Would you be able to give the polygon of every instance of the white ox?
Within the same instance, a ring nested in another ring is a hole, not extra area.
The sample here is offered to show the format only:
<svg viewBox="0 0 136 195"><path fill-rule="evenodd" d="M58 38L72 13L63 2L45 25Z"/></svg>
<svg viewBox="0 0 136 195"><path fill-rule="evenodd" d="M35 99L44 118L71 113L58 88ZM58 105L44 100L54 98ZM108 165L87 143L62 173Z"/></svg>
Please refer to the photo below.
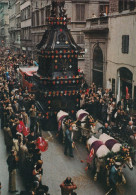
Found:
<svg viewBox="0 0 136 195"><path fill-rule="evenodd" d="M120 150L122 145L123 144L117 143L119 142L112 137L104 133L100 135L99 140L101 140L107 147L110 151L117 154ZM131 157L127 157L129 158L126 158L125 165L126 163L128 167L132 170L133 168L132 160ZM122 179L123 183L126 183L126 180L122 172ZM123 169L123 164L122 167Z"/></svg>
<svg viewBox="0 0 136 195"><path fill-rule="evenodd" d="M72 122L68 113L61 110L57 113L58 130L59 132L62 131L63 140L63 144L65 140L65 133L67 128L66 121L69 120L69 123L73 125L72 126L73 131L77 131L77 129L76 124L72 123Z"/></svg>
<svg viewBox="0 0 136 195"><path fill-rule="evenodd" d="M76 117L78 122L79 120L80 126L79 124L80 128L79 126L79 131L81 131L81 135L82 137L80 138L84 138L88 139L94 132L95 134L95 127L93 118L89 115L89 113L82 109L81 108L78 112L77 110Z"/></svg>
<svg viewBox="0 0 136 195"><path fill-rule="evenodd" d="M100 168L103 167L105 167L105 162L104 157L107 156L110 151L101 141L93 136L91 138L87 140L87 147L89 152L91 152L92 148L96 147L98 147L94 145L98 143L99 143L99 147L97 149L96 153L94 153L95 160L96 172L94 176L94 181L97 181L98 173L100 172ZM109 175L107 172L107 183L109 183Z"/></svg>
<svg viewBox="0 0 136 195"><path fill-rule="evenodd" d="M119 152L122 145L119 143L112 137L104 133L102 134L101 134L99 138L109 149L111 151L114 153L115 153Z"/></svg>

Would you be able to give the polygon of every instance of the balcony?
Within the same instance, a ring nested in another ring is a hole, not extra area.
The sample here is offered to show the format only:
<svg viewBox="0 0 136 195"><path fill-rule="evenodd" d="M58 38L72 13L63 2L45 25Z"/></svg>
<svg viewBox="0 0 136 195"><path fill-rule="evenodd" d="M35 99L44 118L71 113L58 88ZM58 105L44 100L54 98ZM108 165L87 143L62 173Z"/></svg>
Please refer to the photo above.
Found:
<svg viewBox="0 0 136 195"><path fill-rule="evenodd" d="M16 31L17 28L15 27L11 27L9 28L8 29L9 33L15 31Z"/></svg>
<svg viewBox="0 0 136 195"><path fill-rule="evenodd" d="M87 19L86 22L86 27L84 31L85 32L89 32L87 31L94 32L107 32L109 31L108 26L108 16L104 16L106 17L95 18Z"/></svg>

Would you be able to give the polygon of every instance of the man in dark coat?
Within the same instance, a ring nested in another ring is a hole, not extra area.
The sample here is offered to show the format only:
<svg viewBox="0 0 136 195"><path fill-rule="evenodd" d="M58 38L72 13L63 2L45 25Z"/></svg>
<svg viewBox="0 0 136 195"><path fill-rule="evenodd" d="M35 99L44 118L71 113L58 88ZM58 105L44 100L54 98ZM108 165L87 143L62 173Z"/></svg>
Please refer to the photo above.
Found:
<svg viewBox="0 0 136 195"><path fill-rule="evenodd" d="M136 128L133 124L133 121L129 121L129 124L126 129L126 133L128 136L128 141L129 141L133 144L135 142L136 134Z"/></svg>
<svg viewBox="0 0 136 195"><path fill-rule="evenodd" d="M105 133L109 135L111 133L111 129L108 125L108 123L105 123L105 125L97 129L99 130L97 131L102 130L102 133Z"/></svg>
<svg viewBox="0 0 136 195"><path fill-rule="evenodd" d="M12 150L11 153L8 158L7 160L9 175L9 192L13 192L11 193L16 192L17 192L16 187L16 174L17 162L18 160L16 156L16 151Z"/></svg>
<svg viewBox="0 0 136 195"><path fill-rule="evenodd" d="M66 130L65 135L65 147L64 154L67 155L67 151L69 148L69 154L71 157L75 157L73 155L72 142L73 144L72 133L73 135L72 130L72 126L68 126L70 127Z"/></svg>
<svg viewBox="0 0 136 195"><path fill-rule="evenodd" d="M102 108L102 114L101 112L102 116L103 123L107 122L107 105L105 101L103 99Z"/></svg>

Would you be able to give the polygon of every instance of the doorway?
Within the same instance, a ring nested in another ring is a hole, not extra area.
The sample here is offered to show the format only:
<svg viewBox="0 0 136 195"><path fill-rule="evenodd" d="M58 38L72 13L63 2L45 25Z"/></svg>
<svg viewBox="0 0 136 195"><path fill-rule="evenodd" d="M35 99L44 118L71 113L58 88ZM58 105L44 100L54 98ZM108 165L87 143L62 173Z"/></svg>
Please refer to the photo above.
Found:
<svg viewBox="0 0 136 195"><path fill-rule="evenodd" d="M117 93L118 101L123 98L123 100L126 96L126 87L128 87L128 92L130 96L131 99L132 97L132 82L133 76L132 72L128 69L124 67L117 70L119 71L117 73L118 77L117 82L118 80L117 87Z"/></svg>
<svg viewBox="0 0 136 195"><path fill-rule="evenodd" d="M102 88L103 86L103 56L102 49L98 46L100 45L97 45L94 50L93 57L93 81L98 89L98 87Z"/></svg>

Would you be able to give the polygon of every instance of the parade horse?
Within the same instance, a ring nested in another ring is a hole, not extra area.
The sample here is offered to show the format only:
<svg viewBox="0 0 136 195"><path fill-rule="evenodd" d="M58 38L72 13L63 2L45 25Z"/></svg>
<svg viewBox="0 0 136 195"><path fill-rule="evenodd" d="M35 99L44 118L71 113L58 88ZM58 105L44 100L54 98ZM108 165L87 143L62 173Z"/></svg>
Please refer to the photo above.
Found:
<svg viewBox="0 0 136 195"><path fill-rule="evenodd" d="M82 109L81 108L78 112L77 110L76 116L77 120L77 124L80 134L80 140L83 139L85 139L85 141L92 135L95 133L95 125L93 117L91 115L90 116L88 112Z"/></svg>
<svg viewBox="0 0 136 195"><path fill-rule="evenodd" d="M87 140L87 148L89 152L89 154L87 160L88 166L90 166L90 165L93 161L96 168L96 171L94 177L94 181L97 181L98 175L100 171L100 167L105 168L105 158L110 152L110 151L103 142L93 136ZM107 174L107 181L109 181L109 174Z"/></svg>
<svg viewBox="0 0 136 195"><path fill-rule="evenodd" d="M60 110L57 114L58 129L58 133L61 134L62 132L62 140L64 144L65 140L65 133L68 127L71 125L72 127L73 132L78 130L76 125L72 120L68 113L64 111Z"/></svg>
<svg viewBox="0 0 136 195"><path fill-rule="evenodd" d="M116 140L112 137L104 133L100 135L99 140L103 142L111 152L115 154L115 158L118 159L118 158L122 158L124 160L121 160L122 164L121 168L121 172L122 172L122 170L124 166L125 163L130 169L131 170L133 170L132 157L131 159L130 152L130 147L126 146L128 147L126 147L121 144ZM126 180L123 173L120 174L122 175L122 181L125 185L126 181Z"/></svg>

